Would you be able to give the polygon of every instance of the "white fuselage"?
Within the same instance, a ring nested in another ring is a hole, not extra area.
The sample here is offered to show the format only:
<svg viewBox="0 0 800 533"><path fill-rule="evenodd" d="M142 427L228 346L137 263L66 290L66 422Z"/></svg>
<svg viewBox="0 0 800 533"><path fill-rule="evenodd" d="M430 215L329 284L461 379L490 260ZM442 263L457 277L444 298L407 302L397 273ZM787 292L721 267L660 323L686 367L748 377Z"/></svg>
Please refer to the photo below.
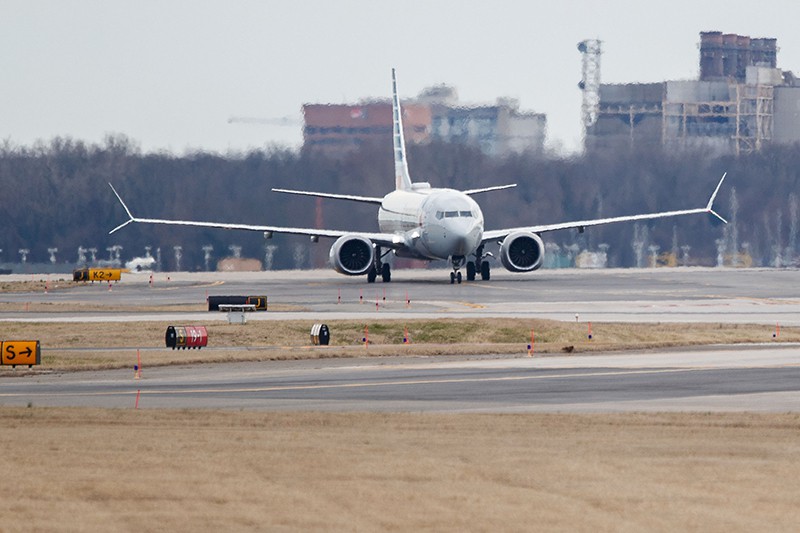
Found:
<svg viewBox="0 0 800 533"><path fill-rule="evenodd" d="M484 226L483 215L477 203L470 197L462 192L450 189L433 189L429 187L416 187L412 190L397 190L390 193L383 199L378 215L380 231L386 233L393 233L402 237L405 247L396 251L398 256L426 259L449 259L453 257L463 257L475 251L482 241Z"/></svg>

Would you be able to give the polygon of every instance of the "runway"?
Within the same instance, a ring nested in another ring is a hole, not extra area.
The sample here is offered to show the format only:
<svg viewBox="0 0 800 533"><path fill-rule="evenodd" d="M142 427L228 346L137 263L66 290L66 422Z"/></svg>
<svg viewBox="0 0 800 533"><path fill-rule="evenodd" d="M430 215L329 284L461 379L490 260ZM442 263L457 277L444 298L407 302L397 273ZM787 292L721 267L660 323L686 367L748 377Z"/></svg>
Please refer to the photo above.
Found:
<svg viewBox="0 0 800 533"><path fill-rule="evenodd" d="M147 368L138 380L130 370L73 373L2 380L0 391L1 405L74 406L129 408L205 408L216 409L488 413L553 412L708 411L790 412L800 410L800 346L760 346L744 348L722 347L654 353L587 356L471 358L395 358L297 361Z"/></svg>
<svg viewBox="0 0 800 533"><path fill-rule="evenodd" d="M574 320L576 313L582 320L598 322L693 322L775 324L800 327L800 271L793 269L661 268L657 269L545 270L526 274L494 273L492 280L450 285L443 270L398 270L390 283L367 284L364 279L342 276L328 270L242 273L156 273L151 287L147 274L127 275L109 291L103 284L88 285L64 291L52 290L48 293L0 293L0 302L16 303L18 312L0 312L0 320L53 321L208 320L226 320L226 315L204 312L120 312L117 307L172 305L194 305L203 310L207 295L242 294L267 295L272 308L282 308L280 312L257 313L247 316L252 320L306 319L311 316L327 319L356 319L364 315L380 314L383 318L492 317L512 317ZM72 315L62 312L46 313L24 313L25 303L45 303L59 305L62 310L84 304L109 306L112 310L90 311ZM15 276L24 280L32 276Z"/></svg>
<svg viewBox="0 0 800 533"><path fill-rule="evenodd" d="M800 346L767 344L747 347L722 346L655 352L547 357L492 356L411 358L397 357L225 364L145 368L140 380L133 379L132 369L0 378L0 405L40 405L133 408L204 408L276 410L459 412L492 412L763 411L775 412L800 411ZM225 320L225 314L190 311L163 312L119 310L132 306L201 305L207 294L267 294L271 305L286 310L248 314L250 320L312 319L319 321L347 318L530 317L597 321L750 323L800 326L800 272L794 270L656 269L651 270L547 271L521 276L497 274L492 281L450 286L433 271L399 271L391 284L372 284L326 272L227 274L188 274L156 275L152 287L146 276L132 276L110 290L100 285L48 293L2 293L0 300L12 306L28 302L52 302L60 305L60 312L3 311L1 321L30 321ZM82 304L116 306L111 310L70 311L63 309Z"/></svg>

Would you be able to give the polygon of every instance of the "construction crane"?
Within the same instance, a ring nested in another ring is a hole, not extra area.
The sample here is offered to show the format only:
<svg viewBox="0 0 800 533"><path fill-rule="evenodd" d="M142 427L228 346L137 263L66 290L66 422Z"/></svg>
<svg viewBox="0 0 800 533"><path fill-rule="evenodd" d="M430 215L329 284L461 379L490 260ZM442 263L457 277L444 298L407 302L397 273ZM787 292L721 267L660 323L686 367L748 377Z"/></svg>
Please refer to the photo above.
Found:
<svg viewBox="0 0 800 533"><path fill-rule="evenodd" d="M293 126L301 126L303 123L302 119L295 116L287 116L275 118L256 117L232 116L228 120L229 124L238 123L242 124L261 125Z"/></svg>

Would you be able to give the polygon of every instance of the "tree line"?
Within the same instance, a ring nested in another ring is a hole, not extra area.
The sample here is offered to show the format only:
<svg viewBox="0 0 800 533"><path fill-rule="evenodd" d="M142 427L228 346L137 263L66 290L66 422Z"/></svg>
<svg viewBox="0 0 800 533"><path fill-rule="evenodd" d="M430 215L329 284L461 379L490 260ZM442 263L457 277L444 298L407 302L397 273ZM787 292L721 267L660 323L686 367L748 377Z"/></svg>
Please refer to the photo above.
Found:
<svg viewBox="0 0 800 533"><path fill-rule="evenodd" d="M161 250L162 270L175 269L174 246L182 246L181 269L205 269L203 246L211 246L214 261L231 254L230 245L242 246L242 256L267 260L270 245L271 269L323 266L331 242L310 243L308 238L277 235L267 242L261 233L133 224L110 236L107 232L127 219L107 183L113 184L136 216L215 221L368 231L378 230L374 206L272 193L274 187L381 196L394 185L391 144L366 146L343 157L331 158L319 153L272 148L227 155L199 152L179 156L168 153L142 153L130 139L111 135L101 144L90 144L65 137L28 147L0 144L0 263L19 263L18 249L29 249L28 262L48 262L48 248L58 247L58 262L76 263L78 247L97 249L98 259L108 258L107 247L121 246L123 260ZM654 147L624 148L565 158L527 153L491 158L472 146L434 143L409 147L409 166L414 181L429 181L432 186L466 189L517 182L517 188L475 196L484 211L487 229L689 208L704 206L723 172L729 173L714 208L732 224L714 224L708 217L698 216L589 228L585 232L563 231L544 234L543 239L557 250L607 250L609 266L635 266L638 260L635 243L665 252L681 250L688 264L715 265L720 258L745 251L755 265L793 265L797 252L798 210L797 194L800 177L800 145L767 147L756 153L738 156L714 154L699 148L676 151Z"/></svg>

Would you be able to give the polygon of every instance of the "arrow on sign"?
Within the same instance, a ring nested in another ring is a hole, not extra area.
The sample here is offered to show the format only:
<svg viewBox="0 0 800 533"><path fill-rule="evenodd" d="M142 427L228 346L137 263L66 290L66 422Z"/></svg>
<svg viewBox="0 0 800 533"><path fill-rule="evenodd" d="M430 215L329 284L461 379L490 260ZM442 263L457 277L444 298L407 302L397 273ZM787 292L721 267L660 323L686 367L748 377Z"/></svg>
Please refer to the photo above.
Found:
<svg viewBox="0 0 800 533"><path fill-rule="evenodd" d="M37 358L38 352L38 341L5 341L0 343L1 348L0 355L0 364L8 364L12 365L19 364L36 364L39 362L33 363L29 362Z"/></svg>

